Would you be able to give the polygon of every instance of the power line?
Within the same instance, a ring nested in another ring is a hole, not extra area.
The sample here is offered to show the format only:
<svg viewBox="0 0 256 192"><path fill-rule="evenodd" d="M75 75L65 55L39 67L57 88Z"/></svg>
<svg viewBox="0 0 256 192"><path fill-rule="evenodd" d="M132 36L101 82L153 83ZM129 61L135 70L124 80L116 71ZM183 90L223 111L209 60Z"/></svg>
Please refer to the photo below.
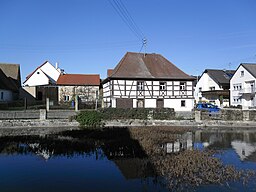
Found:
<svg viewBox="0 0 256 192"><path fill-rule="evenodd" d="M136 23L135 22L128 10L124 5L122 1L123 0L120 0L120 3L128 16L130 19L130 20L134 26L137 32L138 31L144 39L144 37L145 37L143 33Z"/></svg>
<svg viewBox="0 0 256 192"><path fill-rule="evenodd" d="M0 46L0 50L19 50L33 52L42 52L46 51L57 52L70 52L82 50L103 50L117 48L133 47L137 47L139 42L140 41L125 41L121 42L105 42L89 44L47 44L42 45L38 44L36 45L20 44L1 44Z"/></svg>
<svg viewBox="0 0 256 192"><path fill-rule="evenodd" d="M127 26L131 31L134 35L140 39L144 39L145 38L143 33L136 23L135 22L128 10L122 2L121 0L108 0L108 1L120 17Z"/></svg>

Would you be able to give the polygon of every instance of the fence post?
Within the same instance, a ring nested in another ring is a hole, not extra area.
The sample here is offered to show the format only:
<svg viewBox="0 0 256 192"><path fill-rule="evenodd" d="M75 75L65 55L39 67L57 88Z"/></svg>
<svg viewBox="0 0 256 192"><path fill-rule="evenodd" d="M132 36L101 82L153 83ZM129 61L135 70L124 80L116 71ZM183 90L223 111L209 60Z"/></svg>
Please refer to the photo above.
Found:
<svg viewBox="0 0 256 192"><path fill-rule="evenodd" d="M243 121L249 121L250 119L250 111L248 110L243 110Z"/></svg>
<svg viewBox="0 0 256 192"><path fill-rule="evenodd" d="M47 113L45 109L40 109L40 120L46 120L47 118Z"/></svg>
<svg viewBox="0 0 256 192"><path fill-rule="evenodd" d="M46 98L46 111L49 111L50 109L50 102L49 98Z"/></svg>
<svg viewBox="0 0 256 192"><path fill-rule="evenodd" d="M201 111L195 111L195 122L200 122L201 120Z"/></svg>
<svg viewBox="0 0 256 192"><path fill-rule="evenodd" d="M75 111L78 111L79 109L79 102L78 95L76 95L75 98Z"/></svg>
<svg viewBox="0 0 256 192"><path fill-rule="evenodd" d="M27 110L27 98L25 96L24 101L24 109Z"/></svg>

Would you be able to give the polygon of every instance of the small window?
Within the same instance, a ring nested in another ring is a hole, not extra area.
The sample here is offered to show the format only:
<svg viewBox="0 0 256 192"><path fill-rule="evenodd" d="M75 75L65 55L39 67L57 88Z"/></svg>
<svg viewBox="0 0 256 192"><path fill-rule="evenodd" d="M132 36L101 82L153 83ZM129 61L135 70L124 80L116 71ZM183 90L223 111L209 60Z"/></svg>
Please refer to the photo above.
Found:
<svg viewBox="0 0 256 192"><path fill-rule="evenodd" d="M241 71L241 77L245 76L244 75L244 71Z"/></svg>
<svg viewBox="0 0 256 192"><path fill-rule="evenodd" d="M211 92L212 91L215 90L215 87L210 87Z"/></svg>
<svg viewBox="0 0 256 192"><path fill-rule="evenodd" d="M180 82L180 90L185 90L186 84L185 82Z"/></svg>
<svg viewBox="0 0 256 192"><path fill-rule="evenodd" d="M38 74L40 74L39 70L37 73Z"/></svg>
<svg viewBox="0 0 256 192"><path fill-rule="evenodd" d="M69 96L67 95L64 96L64 101L69 101Z"/></svg>
<svg viewBox="0 0 256 192"><path fill-rule="evenodd" d="M137 90L139 91L143 91L144 89L144 82L142 81L138 81L137 84Z"/></svg>
<svg viewBox="0 0 256 192"><path fill-rule="evenodd" d="M202 87L199 87L199 92L202 92Z"/></svg>
<svg viewBox="0 0 256 192"><path fill-rule="evenodd" d="M162 91L166 90L166 82L160 82L159 90L160 89Z"/></svg>
<svg viewBox="0 0 256 192"><path fill-rule="evenodd" d="M181 100L181 107L185 107L186 105L185 100Z"/></svg>

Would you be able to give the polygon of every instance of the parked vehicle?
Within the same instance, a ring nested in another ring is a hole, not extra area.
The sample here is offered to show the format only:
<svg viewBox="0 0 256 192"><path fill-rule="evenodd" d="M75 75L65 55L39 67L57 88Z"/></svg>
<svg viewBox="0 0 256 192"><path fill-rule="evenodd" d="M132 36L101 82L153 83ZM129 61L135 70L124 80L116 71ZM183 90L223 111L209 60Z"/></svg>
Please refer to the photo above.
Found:
<svg viewBox="0 0 256 192"><path fill-rule="evenodd" d="M201 110L205 110L211 112L219 112L220 110L221 109L217 106L210 103L199 103L196 105L196 109Z"/></svg>

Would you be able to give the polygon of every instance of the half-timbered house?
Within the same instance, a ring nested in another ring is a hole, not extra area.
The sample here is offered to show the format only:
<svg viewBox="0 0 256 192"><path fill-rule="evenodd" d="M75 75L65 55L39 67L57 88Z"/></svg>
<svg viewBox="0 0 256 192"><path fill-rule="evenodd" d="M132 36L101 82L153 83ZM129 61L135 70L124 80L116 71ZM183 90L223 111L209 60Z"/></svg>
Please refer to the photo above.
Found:
<svg viewBox="0 0 256 192"><path fill-rule="evenodd" d="M193 84L194 77L189 76L161 55L159 54L148 54L127 52L118 64L113 70L108 70L108 77L102 82L103 86L103 93L104 107L121 108L173 108L177 111L189 111L194 107Z"/></svg>

